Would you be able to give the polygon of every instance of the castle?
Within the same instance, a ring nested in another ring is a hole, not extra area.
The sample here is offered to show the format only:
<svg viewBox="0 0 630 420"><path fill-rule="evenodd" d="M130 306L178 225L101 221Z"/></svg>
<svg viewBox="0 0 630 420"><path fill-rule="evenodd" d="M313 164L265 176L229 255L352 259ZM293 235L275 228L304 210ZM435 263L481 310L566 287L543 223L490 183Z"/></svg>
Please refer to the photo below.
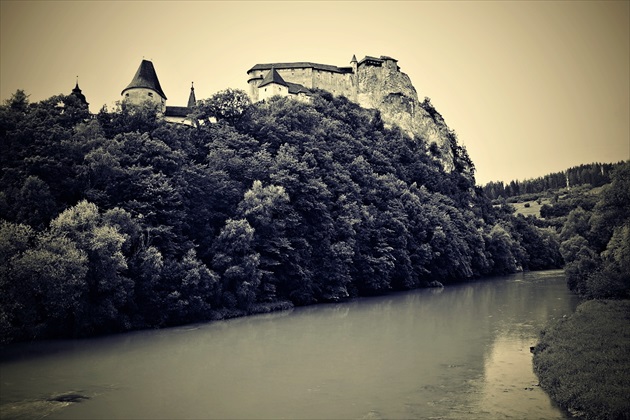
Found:
<svg viewBox="0 0 630 420"><path fill-rule="evenodd" d="M349 65L345 67L307 62L300 62L257 64L247 71L248 94L252 102L260 102L275 96L287 97L306 102L310 102L314 90L319 89L327 91L337 96L343 96L365 108L378 110L386 127L396 126L412 138L417 136L425 140L427 144L436 143L440 150L441 158L448 172L453 168L453 153L450 140L452 136L442 117L434 112L428 112L424 103L420 103L417 93L408 75L401 71L396 59L386 56L375 57L367 56L358 62L354 54ZM196 102L194 86L191 87L187 106L166 106L167 98L161 86L152 62L143 59L131 82L121 93L123 101L138 104L147 101L156 105L166 121L185 124L193 123L187 118ZM72 94L86 101L77 85Z"/></svg>
<svg viewBox="0 0 630 420"><path fill-rule="evenodd" d="M370 93L372 88L374 71L378 71L381 80L392 76L387 73L400 72L396 59L387 56L375 57L367 56L358 62L354 54L349 66L345 67L307 62L257 64L247 71L249 90L248 94L252 102L259 102L275 96L286 96L302 101L309 102L313 89L321 89L336 95L342 95L359 104L364 104L366 95ZM183 120L197 100L192 86L187 106L166 106L167 98L161 86L152 62L148 60L143 59L131 82L121 93L123 100L133 103L148 101L156 104L167 120Z"/></svg>
<svg viewBox="0 0 630 420"><path fill-rule="evenodd" d="M382 69L400 72L396 59L386 56L377 57L366 56L359 62L354 54L349 67L344 67L306 62L255 64L248 72L249 96L253 102L261 101L277 95L292 97L299 100L308 101L313 89L320 89L325 90L335 95L342 95L355 102L361 103L362 95L366 94L367 88L369 70Z"/></svg>
<svg viewBox="0 0 630 420"><path fill-rule="evenodd" d="M167 98L161 86L152 62L147 60L143 59L139 67L132 80L126 88L122 90L121 94L124 103L126 101L130 103L137 104L147 101L156 105L161 112L166 121L180 123L185 123L187 116L191 111L196 102L194 89L194 85L191 86L188 102L186 106L167 106L166 103Z"/></svg>

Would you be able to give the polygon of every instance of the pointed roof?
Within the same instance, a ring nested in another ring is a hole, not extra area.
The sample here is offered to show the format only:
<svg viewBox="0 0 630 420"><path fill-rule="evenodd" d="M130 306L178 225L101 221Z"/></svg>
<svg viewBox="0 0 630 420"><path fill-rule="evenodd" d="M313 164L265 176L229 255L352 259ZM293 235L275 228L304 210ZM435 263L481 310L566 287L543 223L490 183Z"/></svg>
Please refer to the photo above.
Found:
<svg viewBox="0 0 630 420"><path fill-rule="evenodd" d="M154 67L152 62L143 59L134 77L131 82L121 93L121 95L127 90L134 88L147 88L153 90L160 95L163 99L167 99L161 87Z"/></svg>
<svg viewBox="0 0 630 420"><path fill-rule="evenodd" d="M76 96L83 104L88 105L90 105L89 104L86 99L85 95L82 94L82 90L79 88L78 81L78 75L77 77L76 84L74 89L72 90L71 95Z"/></svg>
<svg viewBox="0 0 630 420"><path fill-rule="evenodd" d="M356 56L354 53L352 57L351 63L356 63L357 61Z"/></svg>
<svg viewBox="0 0 630 420"><path fill-rule="evenodd" d="M282 78L275 69L273 66L270 71L265 75L260 85L258 86L259 88L269 84L275 83L283 86L288 87L287 83Z"/></svg>
<svg viewBox="0 0 630 420"><path fill-rule="evenodd" d="M194 91L194 82L191 82L191 89L187 105L188 108L190 108L194 107L196 103L196 99Z"/></svg>

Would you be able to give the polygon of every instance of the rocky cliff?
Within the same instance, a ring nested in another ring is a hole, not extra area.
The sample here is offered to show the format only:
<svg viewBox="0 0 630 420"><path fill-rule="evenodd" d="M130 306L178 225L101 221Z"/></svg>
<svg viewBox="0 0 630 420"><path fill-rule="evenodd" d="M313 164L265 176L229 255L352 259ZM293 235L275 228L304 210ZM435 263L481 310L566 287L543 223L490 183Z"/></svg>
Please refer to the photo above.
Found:
<svg viewBox="0 0 630 420"><path fill-rule="evenodd" d="M449 129L440 114L436 112L428 100L420 102L416 91L408 75L402 72L397 67L387 67L363 66L358 73L359 88L357 101L362 107L377 109L381 112L382 118L386 125L398 125L404 132L412 137L417 136L426 140L428 144L435 142L438 147L444 167L449 172L454 169L454 152L452 148L452 135L449 137Z"/></svg>

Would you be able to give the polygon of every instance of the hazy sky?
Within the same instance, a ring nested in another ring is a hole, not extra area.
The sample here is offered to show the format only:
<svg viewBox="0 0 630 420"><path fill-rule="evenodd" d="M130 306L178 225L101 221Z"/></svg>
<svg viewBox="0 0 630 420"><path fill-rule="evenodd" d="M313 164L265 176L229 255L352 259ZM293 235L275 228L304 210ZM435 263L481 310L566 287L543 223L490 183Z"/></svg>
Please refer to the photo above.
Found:
<svg viewBox="0 0 630 420"><path fill-rule="evenodd" d="M228 87L246 89L247 70L257 63L299 61L346 66L352 57L388 55L398 59L401 70L409 75L421 100L427 95L466 147L477 169L477 182L533 178L583 163L610 162L630 159L630 2L626 1L431 2L427 1L381 2L227 2L17 1L0 1L0 99L4 101L17 89L24 89L35 102L59 93L70 94L76 75L93 112L116 101L133 76L143 58L152 60L170 105L185 105L192 80L199 100Z"/></svg>

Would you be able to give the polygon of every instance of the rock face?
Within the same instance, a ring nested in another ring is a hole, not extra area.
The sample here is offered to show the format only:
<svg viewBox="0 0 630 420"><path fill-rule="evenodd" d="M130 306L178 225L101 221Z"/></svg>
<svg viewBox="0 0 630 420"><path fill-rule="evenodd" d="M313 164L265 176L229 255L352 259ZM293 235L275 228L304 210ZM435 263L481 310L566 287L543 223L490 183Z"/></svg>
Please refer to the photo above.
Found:
<svg viewBox="0 0 630 420"><path fill-rule="evenodd" d="M417 136L424 139L428 144L435 142L440 150L441 159L447 172L453 170L453 153L449 139L449 129L440 114L436 112L428 100L420 102L416 91L408 75L404 73L396 66L366 66L359 69L358 74L358 92L356 100L362 107L376 109L380 111L383 120L388 126L397 125L408 135L412 137Z"/></svg>
<svg viewBox="0 0 630 420"><path fill-rule="evenodd" d="M323 89L335 95L342 95L364 107L380 111L383 122L388 126L398 125L407 135L421 137L429 145L436 143L431 148L442 162L445 169L449 172L457 168L456 144L453 134L448 128L441 116L432 106L428 100L420 102L416 91L408 75L400 71L397 60L387 56L375 57L367 56L360 61L353 56L350 67L342 67L306 62L257 64L248 71L249 96L255 102L270 96L270 91L275 95L287 96L303 99L300 94L310 94L310 89ZM274 86L279 89L273 91Z"/></svg>

